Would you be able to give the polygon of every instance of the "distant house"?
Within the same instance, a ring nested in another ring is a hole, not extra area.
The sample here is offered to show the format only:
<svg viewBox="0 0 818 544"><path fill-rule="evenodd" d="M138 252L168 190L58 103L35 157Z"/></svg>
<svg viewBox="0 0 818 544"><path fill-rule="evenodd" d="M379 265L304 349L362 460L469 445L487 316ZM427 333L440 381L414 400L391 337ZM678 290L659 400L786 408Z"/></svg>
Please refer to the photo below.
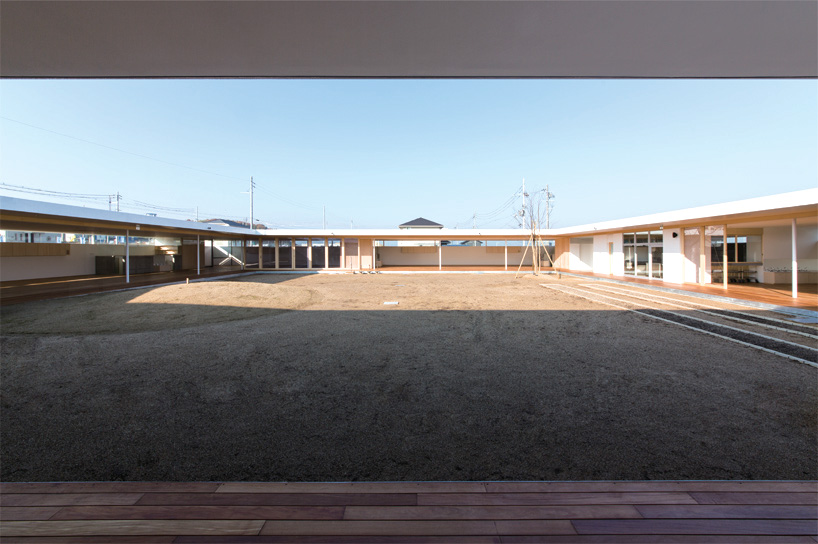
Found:
<svg viewBox="0 0 818 544"><path fill-rule="evenodd" d="M399 229L408 231L421 232L425 230L439 230L443 229L443 225L421 217L415 219L402 224L398 226ZM398 241L397 245L404 247L413 246L411 247L424 246L435 246L436 242L432 240L426 241L419 241Z"/></svg>
<svg viewBox="0 0 818 544"><path fill-rule="evenodd" d="M398 226L399 229L442 229L443 225L429 220L421 217L411 220Z"/></svg>

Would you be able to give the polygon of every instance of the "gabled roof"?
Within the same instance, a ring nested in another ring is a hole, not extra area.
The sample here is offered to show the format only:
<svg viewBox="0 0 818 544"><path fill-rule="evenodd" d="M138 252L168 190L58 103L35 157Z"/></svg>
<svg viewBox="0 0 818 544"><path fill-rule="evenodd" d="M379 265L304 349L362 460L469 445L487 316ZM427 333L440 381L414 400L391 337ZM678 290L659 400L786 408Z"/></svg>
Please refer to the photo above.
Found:
<svg viewBox="0 0 818 544"><path fill-rule="evenodd" d="M443 228L443 225L429 220L421 217L420 217L410 221L399 225L399 228Z"/></svg>

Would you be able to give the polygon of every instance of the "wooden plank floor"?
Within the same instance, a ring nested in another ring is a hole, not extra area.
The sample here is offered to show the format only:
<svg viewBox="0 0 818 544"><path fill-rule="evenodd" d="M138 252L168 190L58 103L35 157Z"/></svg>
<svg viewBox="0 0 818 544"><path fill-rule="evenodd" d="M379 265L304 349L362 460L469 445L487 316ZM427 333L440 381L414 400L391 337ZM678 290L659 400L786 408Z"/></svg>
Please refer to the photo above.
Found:
<svg viewBox="0 0 818 544"><path fill-rule="evenodd" d="M334 483L0 483L0 541L5 543L128 542L178 543L461 543L616 543L620 542L727 543L818 543L818 481L624 481L620 482L410 482Z"/></svg>
<svg viewBox="0 0 818 544"><path fill-rule="evenodd" d="M726 290L722 284L711 284L701 285L689 283L681 284L673 284L645 278L606 275L587 272L561 272L575 276L581 276L622 281L639 285L664 287L689 292L744 300L787 307L818 311L818 284L799 284L798 298L793 299L791 295L791 284L728 283Z"/></svg>
<svg viewBox="0 0 818 544"><path fill-rule="evenodd" d="M157 285L201 278L233 275L243 272L239 266L226 267L202 268L200 276L194 271L160 272L144 274L135 274L130 277L130 282L126 283L124 276L117 275L105 276L92 275L7 281L0 282L0 305L6 305L37 300L41 300L153 285Z"/></svg>

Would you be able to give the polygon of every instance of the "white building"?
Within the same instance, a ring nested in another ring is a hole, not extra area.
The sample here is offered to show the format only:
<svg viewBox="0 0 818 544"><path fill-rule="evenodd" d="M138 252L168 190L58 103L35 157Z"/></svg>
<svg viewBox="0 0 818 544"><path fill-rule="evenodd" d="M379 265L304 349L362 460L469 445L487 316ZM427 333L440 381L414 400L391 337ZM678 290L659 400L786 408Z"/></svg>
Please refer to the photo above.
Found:
<svg viewBox="0 0 818 544"><path fill-rule="evenodd" d="M154 265L168 262L166 255L174 254L174 270L200 270L211 267L230 266L246 270L366 270L408 267L432 270L448 269L513 271L531 265L530 233L521 229L448 229L424 219L422 225L402 224L398 229L254 229L184 221L3 197L0 201L0 239L17 240L0 242L0 281L87 275L98 273L97 256L121 257L126 278L132 258L141 257L139 272L164 271L168 266L150 268L149 257L154 255ZM555 270L624 278L631 277L662 284L711 283L757 282L767 284L792 284L795 296L798 283L818 283L818 188L795 192L631 218L541 231L540 236L553 251ZM89 245L70 243L105 236L114 243Z"/></svg>

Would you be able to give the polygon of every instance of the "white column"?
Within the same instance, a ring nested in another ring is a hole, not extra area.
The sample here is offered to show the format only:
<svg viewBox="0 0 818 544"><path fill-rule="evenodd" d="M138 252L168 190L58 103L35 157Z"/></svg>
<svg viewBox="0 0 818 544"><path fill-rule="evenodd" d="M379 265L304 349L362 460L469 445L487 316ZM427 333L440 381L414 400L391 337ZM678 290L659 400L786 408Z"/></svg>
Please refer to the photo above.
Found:
<svg viewBox="0 0 818 544"><path fill-rule="evenodd" d="M200 235L197 234L197 250L196 254L197 258L197 275L200 275Z"/></svg>
<svg viewBox="0 0 818 544"><path fill-rule="evenodd" d="M329 251L328 238L324 238L324 268L329 268Z"/></svg>
<svg viewBox="0 0 818 544"><path fill-rule="evenodd" d="M373 239L372 242L372 266L373 270L377 270L376 254L376 250L375 239Z"/></svg>
<svg viewBox="0 0 818 544"><path fill-rule="evenodd" d="M130 271L129 248L129 230L126 230L125 251L125 269L126 283L130 283Z"/></svg>
<svg viewBox="0 0 818 544"><path fill-rule="evenodd" d="M290 239L291 247L291 268L294 269L296 268L296 254L295 239Z"/></svg>
<svg viewBox="0 0 818 544"><path fill-rule="evenodd" d="M798 274L797 251L797 229L796 220L794 217L792 220L792 298L798 298Z"/></svg>
<svg viewBox="0 0 818 544"><path fill-rule="evenodd" d="M247 259L246 244L246 239L243 238L241 242L242 254L241 265L241 269L245 271Z"/></svg>
<svg viewBox="0 0 818 544"><path fill-rule="evenodd" d="M728 283L728 258L727 231L727 226L726 223L723 227L723 285L724 288L727 289Z"/></svg>
<svg viewBox="0 0 818 544"><path fill-rule="evenodd" d="M345 257L345 240L346 239L342 238L340 240L341 248L340 267L342 268L346 268Z"/></svg>
<svg viewBox="0 0 818 544"><path fill-rule="evenodd" d="M504 263L505 271L509 270L508 269L508 241L504 239Z"/></svg>
<svg viewBox="0 0 818 544"><path fill-rule="evenodd" d="M307 266L308 270L313 268L312 257L312 238L308 238L307 241L308 241L307 252L307 259L308 261Z"/></svg>
<svg viewBox="0 0 818 544"><path fill-rule="evenodd" d="M276 269L278 269L280 265L279 264L279 239L275 237L274 242L274 257L275 261L274 265Z"/></svg>
<svg viewBox="0 0 818 544"><path fill-rule="evenodd" d="M260 237L258 240L258 268L262 270L263 264L263 241Z"/></svg>
<svg viewBox="0 0 818 544"><path fill-rule="evenodd" d="M442 270L442 241L440 240L438 241L439 255L439 270Z"/></svg>
<svg viewBox="0 0 818 544"><path fill-rule="evenodd" d="M681 265L682 265L680 278L680 282L683 284L686 280L686 265L687 259L685 251L685 227L680 227L679 231L680 245Z"/></svg>
<svg viewBox="0 0 818 544"><path fill-rule="evenodd" d="M704 285L705 283L706 257L705 252L705 231L706 227L702 226L703 227L699 227L700 238L699 271L698 279L700 285Z"/></svg>

